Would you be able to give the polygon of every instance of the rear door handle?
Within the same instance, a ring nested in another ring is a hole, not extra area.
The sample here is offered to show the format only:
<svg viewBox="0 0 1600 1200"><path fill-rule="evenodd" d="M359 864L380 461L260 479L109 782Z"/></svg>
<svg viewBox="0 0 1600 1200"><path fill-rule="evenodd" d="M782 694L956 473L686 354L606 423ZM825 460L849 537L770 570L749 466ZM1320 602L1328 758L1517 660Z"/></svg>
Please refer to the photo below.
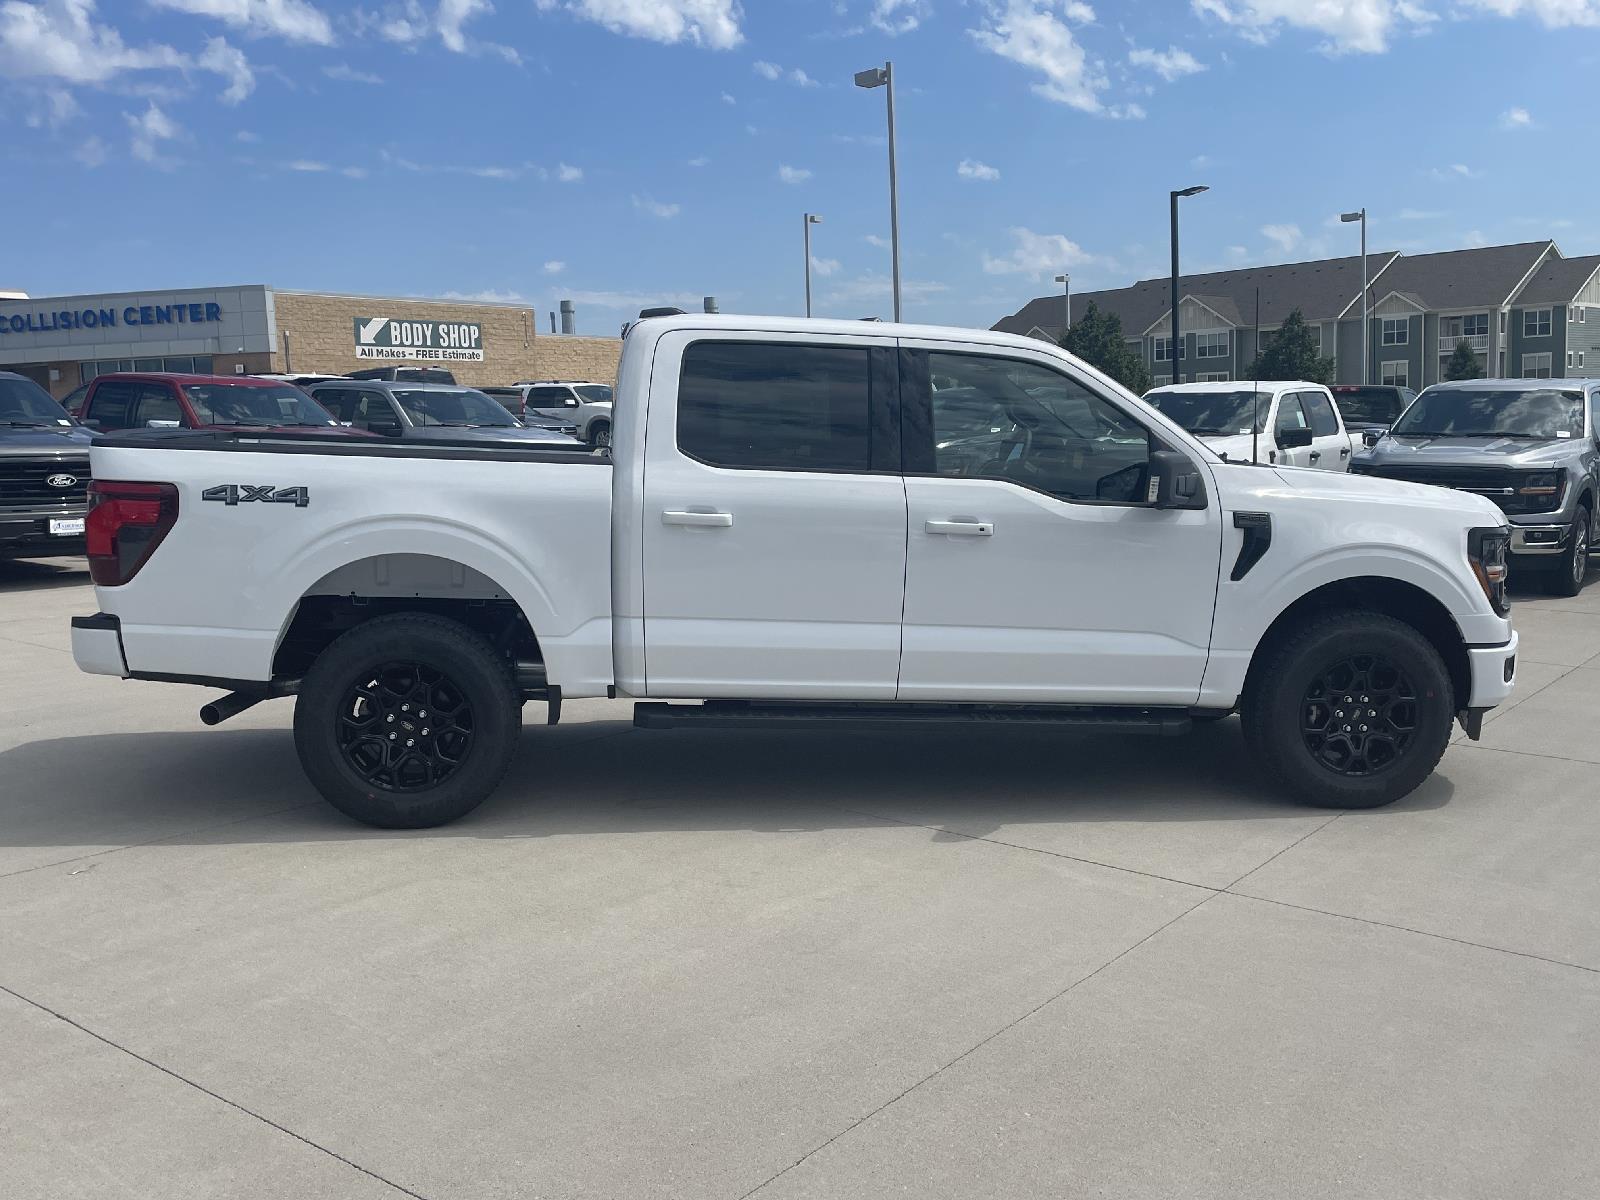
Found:
<svg viewBox="0 0 1600 1200"><path fill-rule="evenodd" d="M1316 462L1320 460L1322 452L1314 450L1309 454L1309 460L1312 462Z"/></svg>
<svg viewBox="0 0 1600 1200"><path fill-rule="evenodd" d="M1348 447L1346 447L1340 450L1340 457L1348 457L1351 453L1351 449Z"/></svg>
<svg viewBox="0 0 1600 1200"><path fill-rule="evenodd" d="M992 536L994 527L992 522L947 520L926 520L925 531L930 534L937 534L955 536Z"/></svg>
<svg viewBox="0 0 1600 1200"><path fill-rule="evenodd" d="M732 514L721 512L704 512L667 510L662 513L663 524L683 526L717 528L731 527L733 523Z"/></svg>

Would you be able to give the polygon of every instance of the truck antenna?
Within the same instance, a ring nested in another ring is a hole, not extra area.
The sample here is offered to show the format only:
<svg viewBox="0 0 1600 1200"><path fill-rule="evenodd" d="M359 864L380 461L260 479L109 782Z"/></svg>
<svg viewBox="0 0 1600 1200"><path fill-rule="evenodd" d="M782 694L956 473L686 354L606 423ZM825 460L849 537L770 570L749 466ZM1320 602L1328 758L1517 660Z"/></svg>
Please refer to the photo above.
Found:
<svg viewBox="0 0 1600 1200"><path fill-rule="evenodd" d="M1259 465L1259 379L1252 381L1252 465ZM1257 285L1255 292L1254 340L1256 353L1255 358L1256 374L1259 374L1261 354L1260 323L1260 289Z"/></svg>

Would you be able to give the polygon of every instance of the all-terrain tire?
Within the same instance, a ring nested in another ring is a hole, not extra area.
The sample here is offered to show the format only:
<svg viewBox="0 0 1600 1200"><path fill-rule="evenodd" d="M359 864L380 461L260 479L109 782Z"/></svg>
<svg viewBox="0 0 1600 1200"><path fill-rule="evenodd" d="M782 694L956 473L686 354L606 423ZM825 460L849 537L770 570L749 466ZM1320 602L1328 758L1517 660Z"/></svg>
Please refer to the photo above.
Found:
<svg viewBox="0 0 1600 1200"><path fill-rule="evenodd" d="M1363 809L1384 806L1410 793L1433 772L1448 745L1456 706L1449 671L1430 642L1417 629L1385 614L1345 609L1317 615L1263 647L1252 667L1241 710L1244 737L1255 758L1274 781L1303 801L1317 807Z"/></svg>
<svg viewBox="0 0 1600 1200"><path fill-rule="evenodd" d="M521 730L521 706L510 663L475 632L452 620L426 613L403 613L373 619L341 635L318 656L300 684L294 718L295 743L303 768L314 786L337 809L356 820L382 828L426 828L451 822L475 808L495 789L511 763Z"/></svg>

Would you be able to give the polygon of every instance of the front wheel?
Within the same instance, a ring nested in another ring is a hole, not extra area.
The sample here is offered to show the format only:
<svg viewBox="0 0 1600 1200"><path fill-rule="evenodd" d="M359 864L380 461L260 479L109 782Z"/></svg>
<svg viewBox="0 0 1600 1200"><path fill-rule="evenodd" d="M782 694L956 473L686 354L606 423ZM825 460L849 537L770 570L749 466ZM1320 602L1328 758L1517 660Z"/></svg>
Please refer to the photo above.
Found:
<svg viewBox="0 0 1600 1200"><path fill-rule="evenodd" d="M1384 614L1345 610L1312 617L1303 626L1262 649L1263 658L1253 665L1241 713L1246 742L1271 777L1310 805L1361 810L1386 805L1410 793L1434 771L1448 744L1455 707L1451 678L1437 651L1415 628Z"/></svg>
<svg viewBox="0 0 1600 1200"><path fill-rule="evenodd" d="M612 442L611 426L609 422L597 421L590 427L589 436L591 444L596 448L610 449Z"/></svg>
<svg viewBox="0 0 1600 1200"><path fill-rule="evenodd" d="M297 697L294 722L296 749L308 778L335 808L361 822L383 828L422 828L445 824L472 810L496 787L510 764L521 727L521 707L509 664L484 639L459 623L429 614L411 613L376 618L344 633L319 655L305 676Z"/></svg>
<svg viewBox="0 0 1600 1200"><path fill-rule="evenodd" d="M1591 515L1589 509L1580 505L1567 539L1568 543L1567 549L1560 557L1554 571L1548 578L1548 590L1555 595L1565 597L1578 596L1586 580L1591 542Z"/></svg>

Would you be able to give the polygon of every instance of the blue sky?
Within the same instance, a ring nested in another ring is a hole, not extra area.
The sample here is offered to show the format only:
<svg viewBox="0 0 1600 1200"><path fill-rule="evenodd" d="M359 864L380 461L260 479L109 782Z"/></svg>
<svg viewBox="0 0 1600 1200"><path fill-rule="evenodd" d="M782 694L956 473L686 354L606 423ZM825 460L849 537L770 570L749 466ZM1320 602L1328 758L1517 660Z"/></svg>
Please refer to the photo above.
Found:
<svg viewBox="0 0 1600 1200"><path fill-rule="evenodd" d="M1428 250L1554 236L1567 254L1600 252L1600 162L1593 150L1591 88L1600 65L1600 0L819 0L0 0L0 87L9 115L4 143L6 233L0 283L38 295L250 282L313 290L527 300L546 312L565 296L577 301L580 332L610 333L642 304L719 298L725 311L798 312L802 301L801 216L813 210L816 311L848 317L889 313L883 92L854 89L852 72L893 59L897 78L906 319L987 326L1070 270L1078 291L1166 273L1168 189L1205 182L1213 191L1184 203L1185 270L1354 252L1357 236L1335 214L1366 204L1374 249Z"/></svg>

